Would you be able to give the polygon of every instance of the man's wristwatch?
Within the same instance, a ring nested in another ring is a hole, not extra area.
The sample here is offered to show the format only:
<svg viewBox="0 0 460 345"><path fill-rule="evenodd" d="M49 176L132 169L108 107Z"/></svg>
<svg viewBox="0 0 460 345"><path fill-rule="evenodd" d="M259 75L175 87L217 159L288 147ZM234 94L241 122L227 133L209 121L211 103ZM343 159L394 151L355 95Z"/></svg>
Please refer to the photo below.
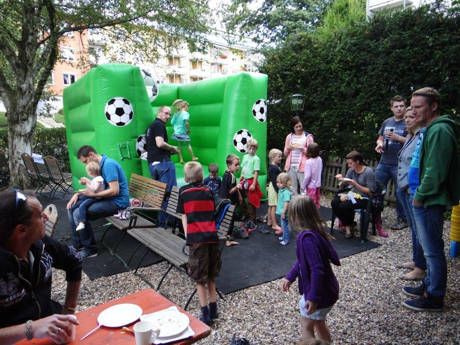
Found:
<svg viewBox="0 0 460 345"><path fill-rule="evenodd" d="M32 324L32 320L28 320L25 324L25 335L27 339L29 341L33 339Z"/></svg>

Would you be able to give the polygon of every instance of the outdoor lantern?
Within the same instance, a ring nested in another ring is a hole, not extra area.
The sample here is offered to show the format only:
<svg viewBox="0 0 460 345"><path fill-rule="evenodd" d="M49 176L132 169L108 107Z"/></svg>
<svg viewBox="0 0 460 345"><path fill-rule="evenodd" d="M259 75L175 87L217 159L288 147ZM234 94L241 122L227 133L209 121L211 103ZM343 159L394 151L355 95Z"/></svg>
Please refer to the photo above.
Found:
<svg viewBox="0 0 460 345"><path fill-rule="evenodd" d="M291 110L295 112L297 116L298 115L303 111L304 107L304 102L305 96L297 93L298 94L294 94L290 97L291 99Z"/></svg>

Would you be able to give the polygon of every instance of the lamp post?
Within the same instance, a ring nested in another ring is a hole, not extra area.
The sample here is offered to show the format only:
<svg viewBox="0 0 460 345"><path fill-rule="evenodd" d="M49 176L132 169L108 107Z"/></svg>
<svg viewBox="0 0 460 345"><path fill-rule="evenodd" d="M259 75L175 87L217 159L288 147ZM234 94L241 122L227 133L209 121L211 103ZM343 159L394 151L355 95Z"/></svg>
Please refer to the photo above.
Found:
<svg viewBox="0 0 460 345"><path fill-rule="evenodd" d="M291 100L291 110L298 116L303 111L304 107L304 102L305 96L301 94L297 93L290 96Z"/></svg>

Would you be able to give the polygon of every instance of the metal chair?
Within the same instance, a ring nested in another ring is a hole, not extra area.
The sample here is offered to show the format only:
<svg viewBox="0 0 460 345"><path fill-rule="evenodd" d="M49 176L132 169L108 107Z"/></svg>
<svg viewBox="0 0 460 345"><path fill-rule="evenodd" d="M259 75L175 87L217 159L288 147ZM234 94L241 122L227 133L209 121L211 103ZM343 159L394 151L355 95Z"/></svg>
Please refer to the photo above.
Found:
<svg viewBox="0 0 460 345"><path fill-rule="evenodd" d="M55 229L58 219L58 212L56 206L53 204L51 204L45 207L43 212L47 215L48 219L45 224L45 232L47 236L52 237L54 233Z"/></svg>
<svg viewBox="0 0 460 345"><path fill-rule="evenodd" d="M51 156L45 156L44 159L45 166L49 175L54 186L52 189L52 197L58 189L62 190L64 194L67 193L72 186L72 174L68 173L63 173L60 167L56 158Z"/></svg>
<svg viewBox="0 0 460 345"><path fill-rule="evenodd" d="M46 169L46 175L42 172L40 173L36 164L31 156L26 153L20 154L26 169L26 172L33 185L36 186L35 192L40 193L44 191L45 187L50 186L51 181L48 173Z"/></svg>

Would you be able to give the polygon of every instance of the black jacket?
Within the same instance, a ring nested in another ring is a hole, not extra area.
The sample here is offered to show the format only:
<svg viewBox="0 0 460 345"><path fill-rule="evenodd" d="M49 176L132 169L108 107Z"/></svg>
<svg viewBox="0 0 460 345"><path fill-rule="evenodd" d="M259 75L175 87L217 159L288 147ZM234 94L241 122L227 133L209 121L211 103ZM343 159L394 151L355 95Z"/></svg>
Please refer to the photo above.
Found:
<svg viewBox="0 0 460 345"><path fill-rule="evenodd" d="M29 264L23 260L19 260L15 255L0 245L0 328L23 323L29 319L34 320L48 316L62 311L62 306L51 299L52 267L65 270L67 281L81 281L81 260L77 258L75 249L46 236L41 241L37 241L31 246L30 251L33 255L33 265L31 270Z"/></svg>

